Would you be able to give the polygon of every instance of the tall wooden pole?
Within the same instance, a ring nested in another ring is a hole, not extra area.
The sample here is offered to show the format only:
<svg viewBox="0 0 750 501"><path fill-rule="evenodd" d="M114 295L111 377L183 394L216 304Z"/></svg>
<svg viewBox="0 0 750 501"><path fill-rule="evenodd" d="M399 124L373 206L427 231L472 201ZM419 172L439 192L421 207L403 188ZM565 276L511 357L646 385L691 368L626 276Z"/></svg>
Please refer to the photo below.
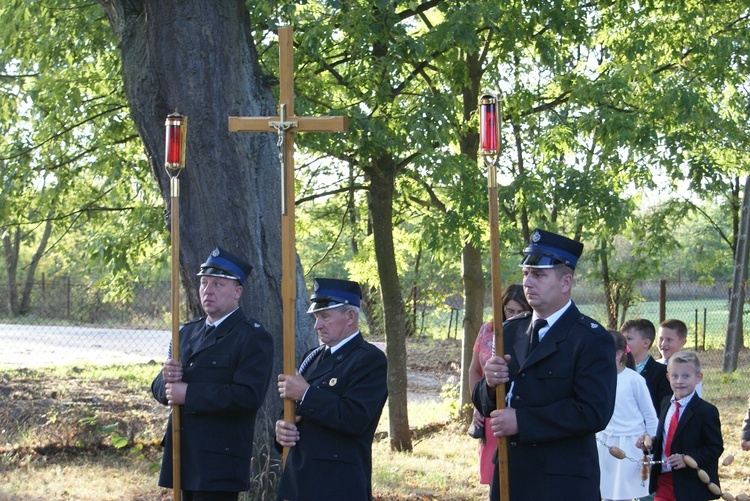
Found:
<svg viewBox="0 0 750 501"><path fill-rule="evenodd" d="M180 239L179 216L179 174L184 167L185 155L187 122L187 118L175 112L166 119L166 131L165 166L170 177L170 211L171 251L171 331L172 335L171 350L171 358L180 362L180 326L179 309L180 305L179 282L179 251ZM181 431L180 406L175 404L172 408L172 438L173 482L173 501L181 501Z"/></svg>
<svg viewBox="0 0 750 501"><path fill-rule="evenodd" d="M293 126L287 124L287 114L294 117L294 84L293 77L294 63L293 56L280 61L279 72L280 88L279 92L280 112L279 125L285 129L277 129L284 146L281 152L281 201L282 281L281 285L283 321L283 366L284 374L294 374L296 370L295 356L296 352L295 346L296 322L295 312L296 294L296 245L295 222L295 191L293 153L294 149L294 134L287 130ZM293 45L292 28L279 28L279 54L293 54ZM295 402L290 399L284 399L284 420L295 425L296 413ZM290 447L284 447L282 454L282 465L285 466Z"/></svg>
<svg viewBox="0 0 750 501"><path fill-rule="evenodd" d="M296 256L294 166L293 160L294 146L294 137L296 132L345 132L348 128L348 118L339 116L317 117L296 117L294 110L294 81L293 32L291 27L282 27L278 29L279 43L279 117L229 117L229 132L263 132L276 131L278 135L279 158L281 166L281 235L282 253L281 257L282 275L281 285L283 322L283 374L296 374L295 351ZM295 424L295 401L284 399L284 421ZM283 452L282 465L284 465L290 448L284 447Z"/></svg>
<svg viewBox="0 0 750 501"><path fill-rule="evenodd" d="M171 300L172 320L171 324L172 336L172 358L180 362L179 303L179 183L178 177L172 177L171 182L171 197L170 201L171 209ZM173 501L181 501L181 432L180 406L175 404L172 408L172 447L173 469Z"/></svg>
<svg viewBox="0 0 750 501"><path fill-rule="evenodd" d="M497 182L497 165L500 154L500 124L501 118L499 97L492 95L483 95L480 99L479 109L480 121L480 152L487 168L490 236L490 262L495 355L500 356L504 355L502 298L501 265L499 234L499 216ZM497 459L500 501L510 501L509 487L507 437L501 435L498 439ZM502 409L506 407L506 393L504 384L495 387L496 395L496 409Z"/></svg>

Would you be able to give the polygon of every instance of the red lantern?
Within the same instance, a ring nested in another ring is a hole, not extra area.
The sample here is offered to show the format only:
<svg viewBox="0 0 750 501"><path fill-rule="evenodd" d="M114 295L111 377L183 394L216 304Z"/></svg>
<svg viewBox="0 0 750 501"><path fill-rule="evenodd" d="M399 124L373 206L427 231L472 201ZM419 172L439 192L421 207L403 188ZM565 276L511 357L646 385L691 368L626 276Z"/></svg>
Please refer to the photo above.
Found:
<svg viewBox="0 0 750 501"><path fill-rule="evenodd" d="M500 149L499 140L499 125L500 121L497 98L493 95L486 94L481 97L479 102L480 136L480 151L483 155L492 154L498 154Z"/></svg>
<svg viewBox="0 0 750 501"><path fill-rule="evenodd" d="M187 123L187 117L175 112L169 115L166 120L165 167L168 169L182 169L185 165L185 156Z"/></svg>

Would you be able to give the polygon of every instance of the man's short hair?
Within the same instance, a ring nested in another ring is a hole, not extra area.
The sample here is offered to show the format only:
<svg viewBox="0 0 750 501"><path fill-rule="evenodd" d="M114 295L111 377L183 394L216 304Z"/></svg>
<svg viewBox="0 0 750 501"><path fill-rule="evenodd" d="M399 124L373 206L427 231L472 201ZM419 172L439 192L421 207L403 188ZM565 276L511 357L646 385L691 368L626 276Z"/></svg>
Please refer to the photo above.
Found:
<svg viewBox="0 0 750 501"><path fill-rule="evenodd" d="M569 274L573 277L575 271L572 267L565 265L561 266L558 266L554 268L551 268L555 271L557 278L562 278L564 275Z"/></svg>
<svg viewBox="0 0 750 501"><path fill-rule="evenodd" d="M620 332L636 331L643 339L649 339L652 345L655 339L655 327L653 323L647 319L643 318L631 319L624 322L620 328Z"/></svg>
<svg viewBox="0 0 750 501"><path fill-rule="evenodd" d="M676 353L671 356L668 361L668 373L670 368L679 363L684 364L688 364L692 365L696 372L696 373L700 373L702 369L700 360L695 352L691 350L684 350Z"/></svg>
<svg viewBox="0 0 750 501"><path fill-rule="evenodd" d="M349 304L345 304L341 306L342 312L346 313L348 311L353 311L359 316L361 309L360 307L353 305Z"/></svg>
<svg viewBox="0 0 750 501"><path fill-rule="evenodd" d="M659 328L665 328L670 329L675 331L680 339L686 339L688 330L686 325L683 321L676 319L667 319L659 324Z"/></svg>

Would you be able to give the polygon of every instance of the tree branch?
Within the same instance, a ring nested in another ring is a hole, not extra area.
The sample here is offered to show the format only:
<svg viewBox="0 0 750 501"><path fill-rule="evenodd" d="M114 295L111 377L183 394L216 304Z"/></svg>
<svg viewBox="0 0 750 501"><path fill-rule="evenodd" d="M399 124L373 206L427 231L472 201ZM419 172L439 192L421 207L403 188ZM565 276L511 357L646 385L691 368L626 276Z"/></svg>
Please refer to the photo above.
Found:
<svg viewBox="0 0 750 501"><path fill-rule="evenodd" d="M369 190L369 186L365 185L349 185L351 186L342 187L324 192L318 193L297 199L295 202L295 207L303 203L314 200L320 198L337 194L344 192L351 191Z"/></svg>

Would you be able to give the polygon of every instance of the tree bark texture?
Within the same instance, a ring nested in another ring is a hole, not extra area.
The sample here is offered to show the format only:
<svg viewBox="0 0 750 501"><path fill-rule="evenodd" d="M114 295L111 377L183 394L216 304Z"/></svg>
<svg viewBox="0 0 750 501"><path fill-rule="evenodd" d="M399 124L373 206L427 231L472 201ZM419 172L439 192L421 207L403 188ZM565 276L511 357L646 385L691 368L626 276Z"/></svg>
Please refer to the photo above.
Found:
<svg viewBox="0 0 750 501"><path fill-rule="evenodd" d="M729 310L729 315L723 359L723 372L733 372L737 369L739 353L744 346L743 325L743 313L748 274L748 259L750 252L750 176L745 178L745 183L740 222L739 232L736 240L737 244L734 254L735 260Z"/></svg>
<svg viewBox="0 0 750 501"><path fill-rule="evenodd" d="M386 341L386 353L388 360L388 371L387 380L389 393L388 404L391 450L411 452L412 448L407 409L406 311L400 285L393 238L393 203L396 166L391 158L380 158L373 167L366 169L371 185L369 205L373 228L374 246L378 268L385 321Z"/></svg>
<svg viewBox="0 0 750 501"><path fill-rule="evenodd" d="M459 398L461 409L465 410L467 420L471 418L473 408L469 383L469 372L474 344L479 330L483 322L485 293L486 289L482 267L481 248L467 241L462 250L462 280L464 300L464 309L461 368L461 382ZM479 52L466 53L466 65L469 70L469 80L467 85L462 88L463 106L463 122L469 124L477 112L483 75L485 71ZM472 127L466 127L460 142L460 148L462 153L476 162L479 146L479 129Z"/></svg>
<svg viewBox="0 0 750 501"><path fill-rule="evenodd" d="M280 205L280 168L275 133L229 133L228 116L272 116L278 113L272 92L265 84L251 33L248 14L242 0L211 2L196 0L100 0L116 35L122 55L123 77L133 119L141 138L167 208L170 200L170 179L164 168L165 118L176 110L188 117L186 167L180 174L180 272L192 314L202 315L197 293L198 283L197 271L215 246L220 246L247 259L255 267L244 285L241 304L246 314L257 319L275 336L274 375L282 371L281 250ZM298 260L297 265L297 357L314 343L314 330L306 312L307 294ZM269 386L264 413L269 423L277 418L281 409L274 376ZM262 449L257 442L268 444L273 435L270 426L257 426L255 453Z"/></svg>
<svg viewBox="0 0 750 501"><path fill-rule="evenodd" d="M483 322L485 286L482 268L481 249L467 242L462 251L462 276L464 295L465 299L464 304L463 334L462 347L462 357L461 361L462 373L460 393L460 404L462 409L467 408L470 416L473 408L471 397L472 389L469 385L468 371L471 361L475 341L479 330Z"/></svg>

